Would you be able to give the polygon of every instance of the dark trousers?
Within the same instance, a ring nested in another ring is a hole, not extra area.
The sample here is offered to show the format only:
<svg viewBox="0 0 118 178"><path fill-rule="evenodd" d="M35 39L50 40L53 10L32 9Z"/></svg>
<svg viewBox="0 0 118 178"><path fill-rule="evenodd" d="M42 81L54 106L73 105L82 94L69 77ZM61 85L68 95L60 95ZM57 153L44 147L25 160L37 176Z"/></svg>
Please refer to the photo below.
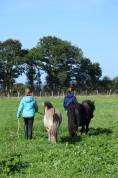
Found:
<svg viewBox="0 0 118 178"><path fill-rule="evenodd" d="M34 117L30 118L24 118L24 126L25 138L28 139L32 139L32 131L33 125Z"/></svg>

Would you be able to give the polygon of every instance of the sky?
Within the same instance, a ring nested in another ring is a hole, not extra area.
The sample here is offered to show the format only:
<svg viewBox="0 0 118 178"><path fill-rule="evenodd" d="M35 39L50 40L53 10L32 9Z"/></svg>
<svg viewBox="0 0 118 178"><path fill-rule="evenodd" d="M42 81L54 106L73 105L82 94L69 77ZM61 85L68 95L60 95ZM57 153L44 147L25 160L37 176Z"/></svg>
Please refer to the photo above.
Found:
<svg viewBox="0 0 118 178"><path fill-rule="evenodd" d="M109 76L111 79L118 75L118 0L0 0L0 41L4 41L10 38L19 40L22 44L22 48L30 49L36 46L38 41L43 37L48 35L55 36L63 40L66 40L70 42L74 45L82 49L84 56L88 58L93 62L98 62L102 70L102 77ZM23 81L25 80L25 76L21 76L19 80Z"/></svg>

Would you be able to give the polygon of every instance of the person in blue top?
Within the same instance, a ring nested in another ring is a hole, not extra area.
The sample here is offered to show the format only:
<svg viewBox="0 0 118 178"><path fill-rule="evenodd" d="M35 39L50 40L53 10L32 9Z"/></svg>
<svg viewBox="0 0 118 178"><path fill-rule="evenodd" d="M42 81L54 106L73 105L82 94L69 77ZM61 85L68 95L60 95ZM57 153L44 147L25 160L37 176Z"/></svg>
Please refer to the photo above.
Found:
<svg viewBox="0 0 118 178"><path fill-rule="evenodd" d="M68 131L70 136L72 137L78 135L76 134L77 130L77 127L78 129L77 124L77 119L75 119L74 115L72 118L73 111L72 109L74 105L76 114L78 114L78 109L77 111L76 105L78 102L76 96L74 94L74 89L73 87L69 87L68 90L68 91L64 98L63 104L64 108L67 112L68 122ZM71 109L68 109L71 107L68 107L72 104L73 104Z"/></svg>
<svg viewBox="0 0 118 178"><path fill-rule="evenodd" d="M17 113L17 118L19 119L21 116L22 115L24 119L24 124L25 138L28 139L32 139L32 133L33 123L35 115L35 112L38 112L38 107L37 103L34 99L32 95L33 93L31 89L29 87L25 92L26 96L23 97L19 105Z"/></svg>
<svg viewBox="0 0 118 178"><path fill-rule="evenodd" d="M68 106L72 103L76 103L75 104L77 103L77 99L76 96L75 96L73 91L74 91L73 87L69 87L68 90L67 95L65 95L63 105L65 110L67 111L68 110Z"/></svg>

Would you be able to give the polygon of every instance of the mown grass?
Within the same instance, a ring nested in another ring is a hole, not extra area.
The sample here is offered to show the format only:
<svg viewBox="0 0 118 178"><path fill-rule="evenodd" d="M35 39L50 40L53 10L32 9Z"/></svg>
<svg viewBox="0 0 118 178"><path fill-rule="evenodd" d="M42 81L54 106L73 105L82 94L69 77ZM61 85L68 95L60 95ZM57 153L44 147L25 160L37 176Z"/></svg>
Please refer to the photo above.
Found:
<svg viewBox="0 0 118 178"><path fill-rule="evenodd" d="M95 101L96 109L95 114L94 112L95 117L91 121L89 134L81 136L78 130L78 137L72 140L68 136L67 123L67 119L66 114L63 108L63 98L38 98L39 111L43 112L42 102L46 100L53 101L53 104L61 111L63 116L63 121L59 133L58 144L53 144L49 143L47 138L47 134L43 126L43 119L40 114L36 114L34 125L33 136L32 140L24 140L23 123L23 119L20 120L21 125L18 138L17 131L17 124L16 113L19 102L19 99L0 99L0 177L3 178L8 176L14 178L25 178L23 177L30 178L118 178L118 96L92 96L86 97L82 97L77 97L80 102L85 99L91 99Z"/></svg>

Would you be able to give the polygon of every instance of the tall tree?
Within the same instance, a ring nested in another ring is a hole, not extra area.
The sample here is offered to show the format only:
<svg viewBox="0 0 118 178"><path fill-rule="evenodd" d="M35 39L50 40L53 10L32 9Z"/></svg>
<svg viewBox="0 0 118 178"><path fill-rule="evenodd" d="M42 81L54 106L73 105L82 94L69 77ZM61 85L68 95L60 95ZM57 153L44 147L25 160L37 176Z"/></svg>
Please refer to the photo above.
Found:
<svg viewBox="0 0 118 178"><path fill-rule="evenodd" d="M114 91L118 93L118 76L116 76L115 78L114 76L112 83L113 83L113 87Z"/></svg>
<svg viewBox="0 0 118 178"><path fill-rule="evenodd" d="M59 88L61 89L63 85L64 86L68 86L71 79L71 74L73 69L73 65L79 64L83 56L82 50L74 46L72 46L70 42L64 41L56 37L48 36L46 37L44 37L38 42L37 47L32 49L32 56L36 58L34 59L39 59L39 65L43 71L44 70L47 74L47 84L51 90L56 90Z"/></svg>
<svg viewBox="0 0 118 178"><path fill-rule="evenodd" d="M81 62L78 68L75 68L76 78L78 85L78 86L86 88L89 87L94 87L99 79L101 77L102 73L101 69L98 63L93 63L89 60L91 59L85 58L84 57L82 61L81 59Z"/></svg>
<svg viewBox="0 0 118 178"><path fill-rule="evenodd" d="M8 40L1 42L0 43L0 82L5 92L10 92L11 87L12 89L13 83L14 83L16 78L22 73L22 70L18 63L18 61L20 57L22 49L21 48L22 45L21 44L18 40L8 39Z"/></svg>
<svg viewBox="0 0 118 178"><path fill-rule="evenodd" d="M36 87L34 85L36 84L40 91L41 85L41 75L40 70L41 70L39 66L38 67L38 62L40 61L36 60L38 58L35 58L35 54L34 49L30 50L29 50L25 57L24 63L25 65L25 73L27 77L28 83L28 85L32 88Z"/></svg>

